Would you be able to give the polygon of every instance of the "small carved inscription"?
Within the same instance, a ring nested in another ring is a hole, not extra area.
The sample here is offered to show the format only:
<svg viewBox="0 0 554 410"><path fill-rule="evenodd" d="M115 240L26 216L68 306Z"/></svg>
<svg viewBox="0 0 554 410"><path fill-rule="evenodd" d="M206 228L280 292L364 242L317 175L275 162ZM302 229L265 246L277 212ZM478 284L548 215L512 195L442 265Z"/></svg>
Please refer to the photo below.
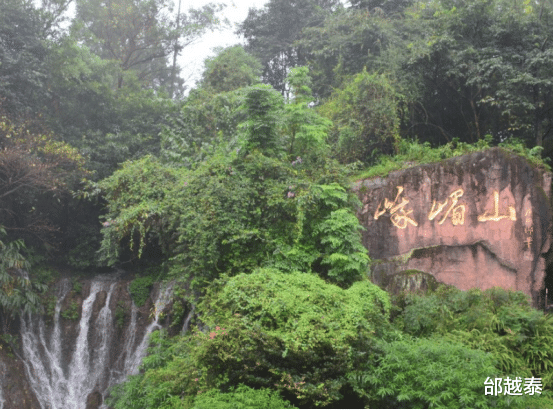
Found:
<svg viewBox="0 0 554 410"><path fill-rule="evenodd" d="M526 245L526 251L530 251L533 240L533 229L532 214L532 210L528 208L525 212L525 219L524 226L525 238L524 242Z"/></svg>

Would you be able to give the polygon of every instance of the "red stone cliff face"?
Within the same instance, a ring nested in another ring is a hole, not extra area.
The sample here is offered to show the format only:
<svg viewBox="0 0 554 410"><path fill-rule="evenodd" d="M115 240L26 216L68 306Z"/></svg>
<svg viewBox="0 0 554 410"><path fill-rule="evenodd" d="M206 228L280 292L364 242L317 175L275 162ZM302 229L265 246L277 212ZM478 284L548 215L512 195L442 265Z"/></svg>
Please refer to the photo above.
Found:
<svg viewBox="0 0 554 410"><path fill-rule="evenodd" d="M497 148L447 160L440 163L422 165L394 172L385 178L376 178L360 181L355 188L362 202L359 219L367 230L363 233L363 241L372 259L372 279L379 284L386 282L386 277L402 270L415 269L430 273L439 281L465 290L476 287L484 290L494 286L523 291L531 297L536 307L545 302L540 298L545 286L545 254L552 246L552 174L532 167L524 158L506 153Z"/></svg>

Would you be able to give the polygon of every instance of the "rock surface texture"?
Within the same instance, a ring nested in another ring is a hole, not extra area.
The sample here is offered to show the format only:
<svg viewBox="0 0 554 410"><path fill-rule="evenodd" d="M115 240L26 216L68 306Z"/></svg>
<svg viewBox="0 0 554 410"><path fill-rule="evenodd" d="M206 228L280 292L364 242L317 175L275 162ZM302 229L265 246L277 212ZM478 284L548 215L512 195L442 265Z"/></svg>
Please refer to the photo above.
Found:
<svg viewBox="0 0 554 410"><path fill-rule="evenodd" d="M385 286L390 276L400 271L417 270L431 274L437 281L455 286L463 290L474 288L486 289L497 286L507 289L519 290L529 295L536 307L543 307L545 290L552 282L551 258L552 234L552 173L533 167L526 159L496 148L446 160L439 163L421 165L393 172L384 178L379 177L360 181L354 186L363 204L358 217L366 229L363 233L363 241L372 260L371 276L375 283Z"/></svg>

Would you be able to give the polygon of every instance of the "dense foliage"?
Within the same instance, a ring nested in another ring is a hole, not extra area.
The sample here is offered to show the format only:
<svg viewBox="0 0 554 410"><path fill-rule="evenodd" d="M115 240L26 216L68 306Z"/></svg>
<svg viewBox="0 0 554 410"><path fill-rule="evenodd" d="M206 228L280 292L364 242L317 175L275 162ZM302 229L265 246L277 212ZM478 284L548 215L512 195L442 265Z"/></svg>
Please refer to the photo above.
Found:
<svg viewBox="0 0 554 410"><path fill-rule="evenodd" d="M260 266L274 266L288 270L312 270L336 283L347 285L367 272L368 258L360 242L360 226L353 212L357 199L349 192L346 174L336 163L319 158L298 158L290 162L286 150L289 144L280 132L279 124L283 111L283 100L279 94L264 86L254 86L245 91L245 110L249 120L241 124L241 133L234 144L221 144L218 151L194 169L160 162L152 157L126 163L124 167L97 185L105 192L108 205L101 253L107 262L115 262L119 254L119 243L128 242L139 259L150 239L158 241L162 252L179 262L179 268L190 275L195 283L208 283L223 272L234 274Z"/></svg>
<svg viewBox="0 0 554 410"><path fill-rule="evenodd" d="M312 274L296 272L285 273L272 269L262 269L249 274L244 274L216 281L198 308L205 318L209 318L209 332L196 331L192 335L173 339L170 345L167 339L157 340L170 348L153 348L154 354L147 359L145 366L149 369L144 376L133 380L133 390L124 389L116 405L126 407L162 407L168 405L190 405L190 400L197 391L203 392L216 387L223 389L242 383L257 388L271 388L303 405L323 405L331 403L341 397L340 390L345 385L347 372L356 367L360 359L368 355L374 338L380 337L387 328L386 314L390 308L389 295L368 281L358 282L346 291L326 283ZM162 386L157 383L160 378L167 381Z"/></svg>
<svg viewBox="0 0 554 410"><path fill-rule="evenodd" d="M77 0L75 16L67 17L70 0L3 0L0 16L0 320L3 342L15 346L6 332L22 312L43 311L51 317L57 300L44 292L57 276L45 265L62 262L78 269L118 266L141 272L154 265L154 273L136 276L128 288L136 305L144 305L156 280L172 279L175 294L170 314L174 329L182 325L187 306L194 306L188 333L171 337L165 331L155 332L141 372L112 390L108 405L127 408L193 407L200 408L389 407L552 408L552 316L533 310L523 294L496 289L464 292L444 286L424 294L401 294L393 298L367 280L369 258L360 238L363 228L356 217L358 200L351 190L352 179L379 175L420 162L432 162L496 146L525 157L532 164L547 170L552 153L552 3L545 0L401 0L353 0L346 4L333 0L271 0L261 9L252 9L238 30L247 43L215 51L195 89L186 94L177 61L194 39L219 25L221 5L210 4L198 9L174 10L169 0ZM486 377L541 377L542 395L516 397L484 395ZM79 317L75 300L61 313L70 320ZM125 326L125 305L120 303L116 314L118 326Z"/></svg>

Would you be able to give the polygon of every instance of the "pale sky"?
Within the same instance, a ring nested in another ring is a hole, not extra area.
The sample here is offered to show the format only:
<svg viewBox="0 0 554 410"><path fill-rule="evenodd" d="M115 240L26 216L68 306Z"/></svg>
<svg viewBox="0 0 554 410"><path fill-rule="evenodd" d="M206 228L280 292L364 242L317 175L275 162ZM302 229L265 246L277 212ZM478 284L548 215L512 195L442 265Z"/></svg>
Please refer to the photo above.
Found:
<svg viewBox="0 0 554 410"><path fill-rule="evenodd" d="M249 8L262 8L269 0L228 0L220 2L228 4L221 15L229 20L232 26L229 29L207 33L194 44L184 49L180 57L179 62L182 68L181 76L186 80L186 84L188 88L192 88L200 77L203 70L203 63L206 58L214 55L213 48L218 47L225 47L241 43L241 38L235 35L236 25L242 22L247 17ZM218 2L207 0L182 0L182 10L186 10L192 7L200 7L211 2Z"/></svg>
<svg viewBox="0 0 554 410"><path fill-rule="evenodd" d="M213 48L218 47L225 47L241 43L241 39L234 34L237 24L241 23L247 17L249 8L261 8L270 0L182 0L181 7L182 12L186 12L188 9L201 7L209 3L222 3L228 6L221 12L220 17L228 19L232 27L225 30L210 32L207 33L193 44L183 50L178 61L182 69L181 73L182 77L186 80L186 84L189 89L193 87L202 74L203 68L203 63L206 58L214 55ZM66 16L74 16L75 10L75 2L71 3ZM173 0L175 5L174 12L177 11L178 0ZM33 0L38 7L40 4L41 0Z"/></svg>
<svg viewBox="0 0 554 410"><path fill-rule="evenodd" d="M227 4L227 6L220 14L221 19L226 18L230 21L230 27L224 30L217 30L207 33L193 44L185 48L180 55L178 62L182 70L180 75L184 78L188 89L193 88L203 72L203 63L206 58L216 54L212 51L216 47L227 47L233 45L243 43L242 39L234 34L237 26L247 18L249 8L262 8L270 0L182 0L181 7L182 12L186 12L188 9L201 7L211 2ZM68 15L71 16L75 13L74 8L75 4L73 3L69 6ZM173 0L175 5L174 12L177 11L178 0ZM33 0L38 5L41 0Z"/></svg>

